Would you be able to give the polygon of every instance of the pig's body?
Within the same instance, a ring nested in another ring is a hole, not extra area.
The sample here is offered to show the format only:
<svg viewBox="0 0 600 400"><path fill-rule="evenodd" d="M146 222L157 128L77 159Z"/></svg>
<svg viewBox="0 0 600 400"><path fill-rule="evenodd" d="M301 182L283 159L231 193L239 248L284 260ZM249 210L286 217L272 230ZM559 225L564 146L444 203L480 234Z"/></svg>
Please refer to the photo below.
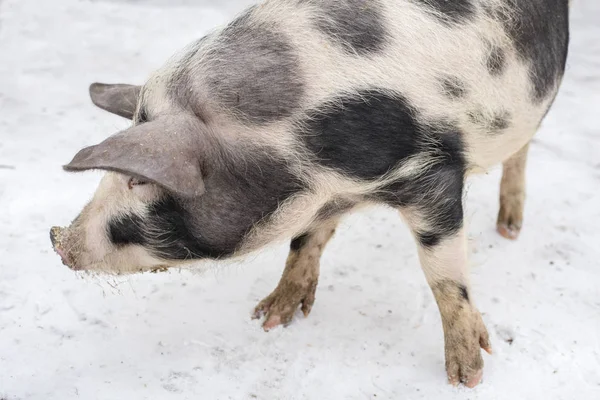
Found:
<svg viewBox="0 0 600 400"><path fill-rule="evenodd" d="M489 351L488 335L469 294L462 201L464 176L506 160L498 228L509 237L520 229L524 192L523 180L527 145L555 97L565 65L568 37L568 0L411 0L350 0L344 1L278 0L253 7L221 31L210 34L174 58L141 89L94 86L91 94L98 105L134 119L136 126L82 152L66 167L70 170L103 169L118 172L107 174L96 196L64 236L68 249L58 249L66 262L78 269L100 269L120 272L140 270L202 258L222 258L242 254L279 239L294 237L286 269L278 288L256 308L257 316L267 312L266 328L288 322L300 304L307 315L314 300L320 255L340 216L363 204L382 203L399 209L417 238L421 262L440 308L445 331L447 368L450 381L476 385L481 376L480 346Z"/></svg>
<svg viewBox="0 0 600 400"><path fill-rule="evenodd" d="M459 1L444 14L444 8L426 7L419 1L348 1L348 9L329 1L272 1L253 8L222 31L208 36L157 73L146 87L141 104L150 116L191 104L203 106L196 111L229 147L241 146L234 152L256 156L247 149L257 146L267 147L269 152L280 156L290 172L304 183L315 199L308 204L302 195L297 203L289 193L296 191L281 183L277 201L260 208L257 213L270 215L277 209L285 215L295 208L303 209L295 218L281 218L281 226L267 225L265 230L249 238L263 242L300 233L308 226L319 208L334 198L351 197L350 201L372 200L375 188L385 188L389 182L416 174L415 169L403 170L411 157L430 158L426 151L438 152L439 147L423 145L423 149L407 149L406 141L428 141L459 136L467 171L479 171L505 160L529 142L553 99L564 67L566 40L566 15L555 11L542 14L553 19L542 29L529 19L536 16L519 15L502 1L474 3ZM332 121L347 120L343 132L310 123L319 114ZM314 162L323 148L337 147L345 148L329 162ZM375 133L370 126L379 113L399 112ZM423 135L402 132L405 123L413 127L431 126ZM255 217L248 218L247 202L236 198L235 203L246 204L242 212L254 228ZM564 9L566 1L546 1L553 10ZM532 39L540 46L530 54L524 54L533 46L519 41ZM268 181L291 180L289 176L268 176ZM231 234L243 236L248 226ZM238 243L229 243L228 249L239 248ZM176 105L164 103L170 97ZM255 163L271 163L268 158ZM260 193L256 198L260 204L263 197ZM290 203L278 208L284 200Z"/></svg>

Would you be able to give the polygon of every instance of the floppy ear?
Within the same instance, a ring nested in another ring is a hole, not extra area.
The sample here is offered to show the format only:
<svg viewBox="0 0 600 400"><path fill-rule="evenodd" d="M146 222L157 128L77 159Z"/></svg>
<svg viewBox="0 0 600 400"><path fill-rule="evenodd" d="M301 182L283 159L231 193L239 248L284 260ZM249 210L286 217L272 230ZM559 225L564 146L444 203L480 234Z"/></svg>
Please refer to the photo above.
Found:
<svg viewBox="0 0 600 400"><path fill-rule="evenodd" d="M112 113L128 119L132 119L135 112L136 107L141 89L141 86L137 86L124 84L112 84L92 83L89 88L89 92L93 103L100 108Z"/></svg>
<svg viewBox="0 0 600 400"><path fill-rule="evenodd" d="M201 167L201 156L204 152L202 136L203 131L199 121L175 117L163 117L150 122L135 126L114 135L99 144L85 148L78 152L71 162L63 167L67 171L75 172L96 169L118 172L155 183L171 192L189 198L201 195L204 190Z"/></svg>

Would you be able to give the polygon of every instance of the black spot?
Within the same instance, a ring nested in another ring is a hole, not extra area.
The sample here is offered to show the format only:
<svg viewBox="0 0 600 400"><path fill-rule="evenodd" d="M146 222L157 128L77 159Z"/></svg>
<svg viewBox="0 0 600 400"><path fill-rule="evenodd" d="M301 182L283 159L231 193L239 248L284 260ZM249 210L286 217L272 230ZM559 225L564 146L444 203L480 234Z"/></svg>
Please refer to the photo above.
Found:
<svg viewBox="0 0 600 400"><path fill-rule="evenodd" d="M490 130L495 133L499 133L499 131L504 130L508 128L510 124L509 121L509 114L506 112L500 112L502 113L495 114L491 120L490 123Z"/></svg>
<svg viewBox="0 0 600 400"><path fill-rule="evenodd" d="M435 296L438 300L442 299L450 305L451 302L456 308L456 310L463 310L465 306L463 302L458 300L463 300L469 303L469 294L466 286L456 281L448 279L442 279L431 286ZM450 320L445 322L451 322Z"/></svg>
<svg viewBox="0 0 600 400"><path fill-rule="evenodd" d="M468 292L466 286L462 285L459 285L460 294L463 299L468 302L469 302L469 297Z"/></svg>
<svg viewBox="0 0 600 400"><path fill-rule="evenodd" d="M437 140L433 141L430 145L429 151L435 155L435 163L422 175L415 178L400 180L382 189L375 194L374 200L383 202L394 207L414 207L430 226L426 232L417 232L417 237L421 245L426 248L434 247L443 239L456 233L463 225L463 211L462 200L466 163L464 152L464 146L460 133L451 125L440 123L436 126L431 126L429 130Z"/></svg>
<svg viewBox="0 0 600 400"><path fill-rule="evenodd" d="M421 204L425 205L429 204L438 196L434 189L443 188L446 195L451 197L462 196L462 182L466 167L466 162L464 154L464 146L461 135L457 127L441 122L436 126L422 127L421 129L426 130L430 136L436 138L429 143L428 151L435 156L435 162L426 173L416 178L399 180L381 189L375 194L374 199L395 207L401 207L412 206ZM446 201L442 198L437 199L441 201Z"/></svg>
<svg viewBox="0 0 600 400"><path fill-rule="evenodd" d="M532 99L539 102L545 99L563 75L568 50L569 32L569 13L568 0L506 0L502 6L492 11L492 15L500 20L513 43L520 58L529 64L529 73L532 84Z"/></svg>
<svg viewBox="0 0 600 400"><path fill-rule="evenodd" d="M308 234L303 234L293 239L290 244L290 249L294 251L298 251L306 245L310 237Z"/></svg>
<svg viewBox="0 0 600 400"><path fill-rule="evenodd" d="M405 99L398 95L392 96L376 90L365 90L354 96L334 99L331 104L309 112L300 136L309 150L313 153L315 160L321 164L358 178L371 179L377 178L394 168L401 161L418 152L422 135L421 128L414 118L414 113Z"/></svg>
<svg viewBox="0 0 600 400"><path fill-rule="evenodd" d="M462 166L440 165L428 172L430 176L429 181L424 184L425 187L429 186L430 193L425 193L423 198L417 205L420 212L424 215L431 230L439 235L441 239L452 236L462 228L463 224L463 209L462 200L464 184L465 169L464 164Z"/></svg>
<svg viewBox="0 0 600 400"><path fill-rule="evenodd" d="M153 227L152 236L147 239L147 243L157 256L168 259L181 260L205 258L219 258L232 254L236 247L230 246L224 246L219 243L212 243L201 235L196 233L200 227L194 226L194 217L183 203L170 195L160 201L153 204L148 215L148 225Z"/></svg>
<svg viewBox="0 0 600 400"><path fill-rule="evenodd" d="M233 255L239 248L249 232L260 223L265 223L286 199L305 189L305 185L289 171L287 163L267 148L250 149L246 146L245 150L238 150L235 157L211 160L205 179L206 192L201 196L191 199L182 199L167 193L162 199L150 205L147 212L141 217L136 215L127 215L112 221L109 225L109 234L113 243L120 245L131 244L140 244L162 259L180 260L210 258L223 258Z"/></svg>
<svg viewBox="0 0 600 400"><path fill-rule="evenodd" d="M442 239L440 234L429 232L426 232L422 233L418 233L417 237L419 242L421 246L428 248L430 248L436 246L441 240Z"/></svg>
<svg viewBox="0 0 600 400"><path fill-rule="evenodd" d="M144 246L159 257L176 260L203 258L217 258L227 254L226 250L215 247L193 234L190 224L191 218L188 211L171 195L166 197L150 205L148 213L143 218L135 214L129 214L110 221L109 226L109 237L111 242L119 246L136 244Z"/></svg>
<svg viewBox="0 0 600 400"><path fill-rule="evenodd" d="M505 51L501 48L496 46L492 46L488 55L486 64L489 72L492 76L497 76L501 75L505 67L506 59Z"/></svg>
<svg viewBox="0 0 600 400"><path fill-rule="evenodd" d="M176 259L187 258L223 258L234 254L250 231L259 224L267 221L286 199L305 189L305 185L290 172L286 162L267 148L250 148L246 145L245 149L228 149L236 156L218 161L211 161L214 165L205 178L205 194L192 200L182 200L172 197L154 207L155 213L150 223L164 236L156 237L150 243L163 257Z"/></svg>
<svg viewBox="0 0 600 400"><path fill-rule="evenodd" d="M444 94L448 97L452 99L457 99L465 96L466 90L464 83L456 77L446 77L441 80L441 82Z"/></svg>
<svg viewBox="0 0 600 400"><path fill-rule="evenodd" d="M478 125L483 129L489 134L498 134L502 131L506 129L510 126L510 113L504 110L500 110L490 115L485 114L481 111L472 111L467 114L472 123Z"/></svg>
<svg viewBox="0 0 600 400"><path fill-rule="evenodd" d="M387 40L381 5L378 0L360 0L330 1L315 0L311 2L321 6L322 14L317 17L316 25L319 29L342 46L344 51L352 54L367 55L381 51Z"/></svg>
<svg viewBox="0 0 600 400"><path fill-rule="evenodd" d="M114 244L120 246L131 244L141 245L146 244L146 238L144 237L142 229L144 225L143 218L136 214L126 214L110 220L108 224L108 236L110 241Z"/></svg>
<svg viewBox="0 0 600 400"><path fill-rule="evenodd" d="M208 68L202 72L211 92L217 99L221 105L229 109L237 116L255 123L267 123L289 116L300 106L305 90L299 66L299 58L292 45L274 23L249 23L253 10L251 9L225 28L217 40L215 46L205 52L203 57L207 60Z"/></svg>
<svg viewBox="0 0 600 400"><path fill-rule="evenodd" d="M421 4L435 12L434 14L439 17L443 22L460 23L471 19L474 15L476 10L474 5L471 0L412 0Z"/></svg>

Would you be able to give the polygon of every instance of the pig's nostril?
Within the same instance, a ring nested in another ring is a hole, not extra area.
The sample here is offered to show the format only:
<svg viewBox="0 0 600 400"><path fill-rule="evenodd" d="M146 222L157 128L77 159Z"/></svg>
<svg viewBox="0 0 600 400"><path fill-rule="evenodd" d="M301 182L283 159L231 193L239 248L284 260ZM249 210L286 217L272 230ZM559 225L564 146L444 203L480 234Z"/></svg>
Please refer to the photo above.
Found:
<svg viewBox="0 0 600 400"><path fill-rule="evenodd" d="M56 245L56 239L57 241L56 235L57 227L52 227L49 233L51 242L53 247L57 246Z"/></svg>

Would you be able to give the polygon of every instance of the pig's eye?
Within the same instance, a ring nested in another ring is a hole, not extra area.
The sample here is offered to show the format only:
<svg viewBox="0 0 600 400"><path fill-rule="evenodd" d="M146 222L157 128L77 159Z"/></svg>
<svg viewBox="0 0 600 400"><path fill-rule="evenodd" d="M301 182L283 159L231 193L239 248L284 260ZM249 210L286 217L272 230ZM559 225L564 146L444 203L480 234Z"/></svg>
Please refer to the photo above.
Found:
<svg viewBox="0 0 600 400"><path fill-rule="evenodd" d="M134 177L131 177L128 182L128 188L131 189L135 186L148 184L147 183L149 182L141 180Z"/></svg>

